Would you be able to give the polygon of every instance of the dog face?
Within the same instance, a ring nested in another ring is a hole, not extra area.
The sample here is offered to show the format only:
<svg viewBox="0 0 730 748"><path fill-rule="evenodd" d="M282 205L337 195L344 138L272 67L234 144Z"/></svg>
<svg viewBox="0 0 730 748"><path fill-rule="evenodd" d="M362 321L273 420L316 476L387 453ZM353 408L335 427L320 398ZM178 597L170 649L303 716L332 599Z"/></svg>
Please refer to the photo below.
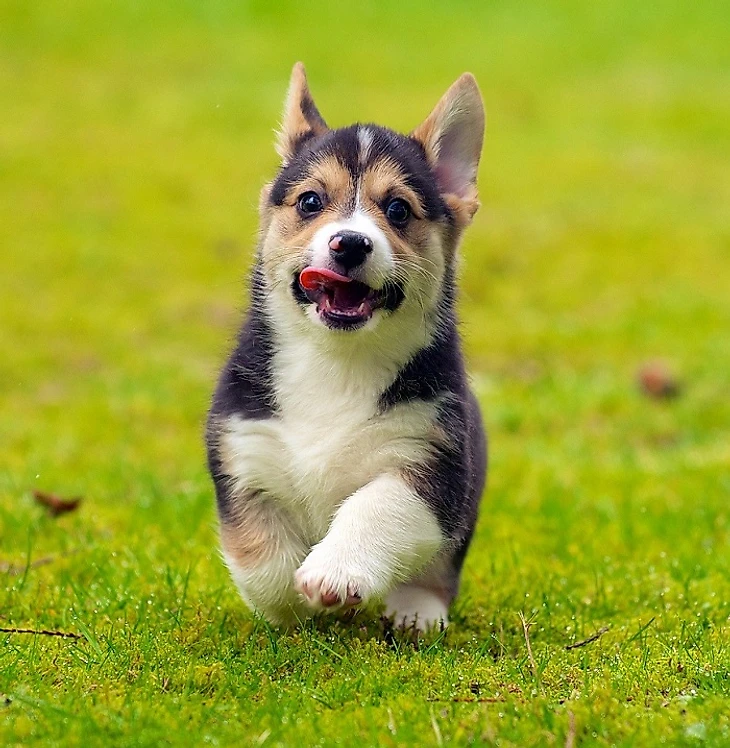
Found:
<svg viewBox="0 0 730 748"><path fill-rule="evenodd" d="M484 131L484 113L479 91L472 76L465 74L450 88L427 119L407 137L377 125L359 125L330 130L312 101L302 64L294 66L277 149L283 161L275 180L262 191L260 269L270 305L330 331L346 332L371 329L409 313L421 316L427 327L437 315L447 273L453 263L459 237L477 209L476 175Z"/></svg>

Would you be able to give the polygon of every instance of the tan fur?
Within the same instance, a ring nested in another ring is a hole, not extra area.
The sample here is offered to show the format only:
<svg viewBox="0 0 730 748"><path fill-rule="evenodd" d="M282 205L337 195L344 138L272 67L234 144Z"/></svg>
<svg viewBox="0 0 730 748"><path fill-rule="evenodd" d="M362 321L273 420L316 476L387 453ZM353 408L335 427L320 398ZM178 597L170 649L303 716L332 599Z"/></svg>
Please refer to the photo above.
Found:
<svg viewBox="0 0 730 748"><path fill-rule="evenodd" d="M345 212L350 205L354 187L350 172L336 159L330 157L322 159L315 164L311 171L311 180L306 180L297 191L297 195L308 189L313 189L325 199L325 213L329 210L339 214ZM293 201L297 200L295 194Z"/></svg>
<svg viewBox="0 0 730 748"><path fill-rule="evenodd" d="M258 490L251 488L244 489L235 485L231 485L231 503L229 508L232 519L221 521L220 529L222 544L225 553L243 567L253 567L270 559L276 554L278 545L277 538L281 521L277 514ZM235 468L240 456L227 438L220 438L218 443L221 466L226 475L235 475Z"/></svg>
<svg viewBox="0 0 730 748"><path fill-rule="evenodd" d="M271 231L278 238L278 242L269 242L266 246L268 256L266 260L290 259L294 255L305 255L307 246L319 227L327 221L325 213L312 220L305 222L300 221L294 208L274 210L271 226Z"/></svg>
<svg viewBox="0 0 730 748"><path fill-rule="evenodd" d="M386 157L378 160L367 169L363 176L360 187L361 201L379 206L387 195L404 199L410 204L414 214L417 218L423 218L424 210L417 193L408 186L406 178L395 161Z"/></svg>
<svg viewBox="0 0 730 748"><path fill-rule="evenodd" d="M296 259L304 259L307 254L307 248L318 228L331 219L331 214L325 211L315 219L303 222L299 218L295 207L285 207L272 210L267 240L262 246L262 260L267 271L279 264L285 262L289 264Z"/></svg>
<svg viewBox="0 0 730 748"><path fill-rule="evenodd" d="M362 178L360 188L360 199L362 207L367 210L378 226L386 234L397 259L424 262L423 254L426 247L438 236L441 227L424 219L424 207L421 203L418 194L408 186L406 178L396 163L386 157L377 161L368 168ZM415 220L410 221L404 233L396 231L384 216L381 206L385 196L397 197L406 200L411 207Z"/></svg>
<svg viewBox="0 0 730 748"><path fill-rule="evenodd" d="M453 194L445 195L444 200L455 217L458 226L462 231L469 225L480 206L480 202L477 198L475 189L474 194L467 199L461 198Z"/></svg>
<svg viewBox="0 0 730 748"><path fill-rule="evenodd" d="M277 551L277 545L272 526L272 517L271 512L261 505L257 496L248 495L240 497L236 510L238 516L235 524L221 523L220 529L222 545L226 554L242 567L250 568L273 558Z"/></svg>

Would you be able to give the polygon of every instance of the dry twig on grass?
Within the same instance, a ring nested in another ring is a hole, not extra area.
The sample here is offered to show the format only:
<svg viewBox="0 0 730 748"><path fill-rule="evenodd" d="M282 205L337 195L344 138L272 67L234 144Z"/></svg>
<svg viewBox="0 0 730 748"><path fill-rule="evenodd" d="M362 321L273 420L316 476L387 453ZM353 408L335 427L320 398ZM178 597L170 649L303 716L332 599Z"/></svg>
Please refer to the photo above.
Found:
<svg viewBox="0 0 730 748"><path fill-rule="evenodd" d="M29 629L10 627L0 627L0 633L17 634L28 634L67 638L79 639L84 638L79 634L71 632L66 632L54 630L43 630Z"/></svg>
<svg viewBox="0 0 730 748"><path fill-rule="evenodd" d="M455 697L450 699L433 698L429 698L425 701L432 703L505 703L506 699L503 697L480 697L476 698L460 697Z"/></svg>
<svg viewBox="0 0 730 748"><path fill-rule="evenodd" d="M569 722L569 726L565 744L566 748L574 748L575 745L576 731L575 715L571 710L568 713Z"/></svg>
<svg viewBox="0 0 730 748"><path fill-rule="evenodd" d="M4 573L13 576L18 576L23 574L28 570L48 565L61 558L71 556L79 552L79 549L72 549L57 554L45 556L34 560L29 563L22 563L22 564L7 562L0 562L0 573Z"/></svg>
<svg viewBox="0 0 730 748"><path fill-rule="evenodd" d="M579 648L587 645L597 640L602 636L609 631L610 627L608 626L604 626L591 636L584 640L567 645L565 647L566 650L571 650Z"/></svg>
<svg viewBox="0 0 730 748"><path fill-rule="evenodd" d="M522 611L519 612L519 617L522 624L530 667L533 677L537 677L537 666L533 654L529 634L529 630L532 624L526 620Z"/></svg>

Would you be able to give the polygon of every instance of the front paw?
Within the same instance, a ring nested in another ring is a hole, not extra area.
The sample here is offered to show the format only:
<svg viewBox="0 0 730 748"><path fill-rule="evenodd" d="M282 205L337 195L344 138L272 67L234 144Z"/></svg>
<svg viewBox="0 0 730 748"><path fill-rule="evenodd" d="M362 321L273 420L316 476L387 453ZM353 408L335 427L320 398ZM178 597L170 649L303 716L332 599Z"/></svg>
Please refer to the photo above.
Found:
<svg viewBox="0 0 730 748"><path fill-rule="evenodd" d="M309 554L295 574L295 588L309 606L317 610L331 610L358 605L373 597L377 584L353 561L327 549L315 547Z"/></svg>

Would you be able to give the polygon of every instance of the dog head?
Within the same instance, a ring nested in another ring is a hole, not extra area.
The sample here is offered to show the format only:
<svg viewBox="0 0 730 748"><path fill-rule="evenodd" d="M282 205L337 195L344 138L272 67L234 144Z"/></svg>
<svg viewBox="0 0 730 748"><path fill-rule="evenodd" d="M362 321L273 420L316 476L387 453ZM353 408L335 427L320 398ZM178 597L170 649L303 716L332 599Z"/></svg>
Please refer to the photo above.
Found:
<svg viewBox="0 0 730 748"><path fill-rule="evenodd" d="M402 317L420 318L425 329L434 325L461 234L478 208L476 178L484 131L484 109L476 82L470 74L463 74L449 89L423 123L407 136L371 123L330 130L320 114L309 91L303 66L299 62L293 69L277 150L283 161L275 180L262 190L259 269L269 306L324 329L345 332L371 329Z"/></svg>

